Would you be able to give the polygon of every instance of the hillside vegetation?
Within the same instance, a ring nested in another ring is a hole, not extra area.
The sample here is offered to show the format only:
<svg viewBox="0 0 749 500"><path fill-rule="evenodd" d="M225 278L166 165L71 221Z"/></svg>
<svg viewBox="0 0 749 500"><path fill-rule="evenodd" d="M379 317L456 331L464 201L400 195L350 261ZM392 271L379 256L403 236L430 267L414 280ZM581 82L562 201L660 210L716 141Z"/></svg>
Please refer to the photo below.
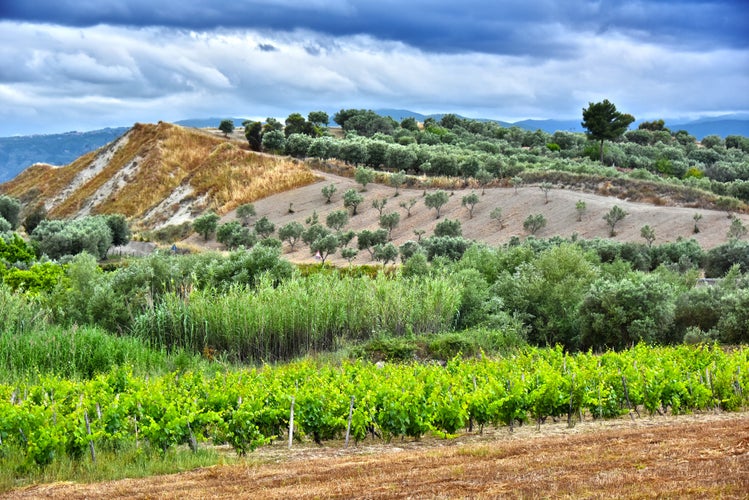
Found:
<svg viewBox="0 0 749 500"><path fill-rule="evenodd" d="M119 213L129 218L134 227L150 228L168 223L181 223L208 209L223 213L242 203L259 199L274 193L291 189L314 181L315 177L309 169L296 161L251 153L211 135L161 122L157 125L137 125L114 142L99 150L85 155L69 165L61 168L42 165L33 166L1 187L4 193L19 198L27 207L44 203L51 218L79 217L90 214Z"/></svg>

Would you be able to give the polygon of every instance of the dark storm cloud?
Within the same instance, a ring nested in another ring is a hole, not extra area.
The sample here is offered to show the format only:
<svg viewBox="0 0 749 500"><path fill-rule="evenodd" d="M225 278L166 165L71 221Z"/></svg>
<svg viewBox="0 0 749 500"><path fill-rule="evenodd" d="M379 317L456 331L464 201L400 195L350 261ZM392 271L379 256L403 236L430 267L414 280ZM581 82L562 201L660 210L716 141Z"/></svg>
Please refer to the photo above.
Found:
<svg viewBox="0 0 749 500"><path fill-rule="evenodd" d="M194 30L209 30L220 27L261 29L287 31L305 29L333 36L368 35L376 39L399 41L428 52L445 53L477 52L495 54L526 55L542 58L570 55L576 48L556 33L572 31L588 31L596 33L621 32L645 42L687 47L710 44L712 48L746 48L749 44L749 2L742 0L699 1L695 0L588 1L518 0L498 2L481 0L447 1L418 0L409 2L398 0L361 1L347 0L312 0L304 2L289 0L235 0L231 2L209 2L193 0L132 1L110 0L4 0L0 9L0 18L83 27L104 24L130 26L161 26Z"/></svg>

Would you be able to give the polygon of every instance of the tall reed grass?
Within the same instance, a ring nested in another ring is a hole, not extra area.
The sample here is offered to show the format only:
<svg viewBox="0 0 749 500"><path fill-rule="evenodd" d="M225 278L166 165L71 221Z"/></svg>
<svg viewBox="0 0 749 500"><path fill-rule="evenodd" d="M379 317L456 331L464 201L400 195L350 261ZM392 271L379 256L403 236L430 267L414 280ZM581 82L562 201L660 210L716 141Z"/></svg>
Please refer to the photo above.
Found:
<svg viewBox="0 0 749 500"><path fill-rule="evenodd" d="M200 362L199 356L176 353L170 356L164 349L154 349L142 340L131 337L118 337L96 327L71 327L51 326L18 333L7 331L0 333L0 380L7 381L34 378L40 375L52 375L75 379L87 379L120 366L129 366L136 373L153 373L164 372L179 368L183 365L193 368Z"/></svg>
<svg viewBox="0 0 749 500"><path fill-rule="evenodd" d="M33 296L17 294L13 292L10 288L0 283L0 334L22 335L27 332L46 325L49 319L49 311L42 305L40 300Z"/></svg>
<svg viewBox="0 0 749 500"><path fill-rule="evenodd" d="M450 277L434 277L420 280L390 279L383 275L373 278L316 274L310 277L287 280L274 287L271 279L264 279L252 290L237 286L221 294L211 291L195 291L186 299L170 292L162 301L135 319L133 331L138 337L149 340L155 346L187 348L195 352L214 351L225 352L231 361L276 361L310 353L336 349L345 341L369 339L373 334L385 332L394 335L415 335L451 329L461 302L461 288Z"/></svg>

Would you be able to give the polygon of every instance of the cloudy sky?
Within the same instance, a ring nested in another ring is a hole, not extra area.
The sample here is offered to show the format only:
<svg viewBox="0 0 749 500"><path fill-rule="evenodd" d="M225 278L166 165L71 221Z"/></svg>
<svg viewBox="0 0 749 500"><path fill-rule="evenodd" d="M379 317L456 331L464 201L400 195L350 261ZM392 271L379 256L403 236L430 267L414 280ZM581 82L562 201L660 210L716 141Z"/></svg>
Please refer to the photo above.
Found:
<svg viewBox="0 0 749 500"><path fill-rule="evenodd" d="M512 121L527 118L576 119L588 103L606 98L637 118L683 118L749 111L749 3L745 0L466 0L458 1L428 0L0 0L0 136L80 130L200 117L286 117L290 112L347 108L402 108L424 113L447 112Z"/></svg>

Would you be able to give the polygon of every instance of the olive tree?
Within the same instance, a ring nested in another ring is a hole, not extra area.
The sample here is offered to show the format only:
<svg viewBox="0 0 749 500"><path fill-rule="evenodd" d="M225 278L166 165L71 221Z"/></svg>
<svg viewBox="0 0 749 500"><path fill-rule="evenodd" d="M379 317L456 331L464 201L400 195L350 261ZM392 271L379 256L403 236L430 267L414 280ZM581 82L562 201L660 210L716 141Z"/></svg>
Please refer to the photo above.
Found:
<svg viewBox="0 0 749 500"><path fill-rule="evenodd" d="M425 195L425 205L429 208L434 208L436 211L436 218L439 219L440 215L441 208L449 201L449 197L448 193L442 190L438 190Z"/></svg>
<svg viewBox="0 0 749 500"><path fill-rule="evenodd" d="M265 216L258 220L255 224L255 230L259 236L265 239L275 232L276 226Z"/></svg>
<svg viewBox="0 0 749 500"><path fill-rule="evenodd" d="M611 238L616 235L615 228L616 224L625 218L629 214L622 209L617 205L616 205L611 208L611 210L604 215L603 218L609 226L610 230L609 234Z"/></svg>
<svg viewBox="0 0 749 500"><path fill-rule="evenodd" d="M653 228L648 225L646 225L641 228L640 234L646 241L649 247L651 247L653 242L656 238L655 231Z"/></svg>
<svg viewBox="0 0 749 500"><path fill-rule="evenodd" d="M337 190L337 188L333 183L322 188L322 194L323 196L326 200L326 204L327 204L331 203L331 199L334 194Z"/></svg>
<svg viewBox="0 0 749 500"><path fill-rule="evenodd" d="M386 214L382 214L379 219L380 226L388 231L388 239L392 241L392 230L399 224L400 220L400 214L397 212L391 212Z"/></svg>
<svg viewBox="0 0 749 500"><path fill-rule="evenodd" d="M469 218L472 219L475 206L480 200L478 195L474 192L471 192L470 194L463 197L462 200L462 206L467 208L469 212Z"/></svg>
<svg viewBox="0 0 749 500"><path fill-rule="evenodd" d="M329 255L333 254L337 251L339 244L338 238L333 234L327 234L318 238L311 243L310 246L311 253L319 256L323 265Z"/></svg>
<svg viewBox="0 0 749 500"><path fill-rule="evenodd" d="M352 215L357 215L357 206L363 202L363 196L354 189L348 189L344 194L344 206L347 208L352 208Z"/></svg>
<svg viewBox="0 0 749 500"><path fill-rule="evenodd" d="M234 131L235 127L233 120L229 119L225 119L220 122L218 129L224 134L225 138Z"/></svg>
<svg viewBox="0 0 749 500"><path fill-rule="evenodd" d="M534 214L528 216L525 220L523 224L524 229L533 235L546 226L547 221L545 217L541 214Z"/></svg>
<svg viewBox="0 0 749 500"><path fill-rule="evenodd" d="M278 233L279 238L283 241L287 241L289 244L292 251L294 251L294 247L297 242L302 235L304 231L304 226L300 222L296 221L292 221L279 228Z"/></svg>
<svg viewBox="0 0 749 500"><path fill-rule="evenodd" d="M328 214L326 218L326 225L330 228L337 232L340 232L344 226L348 223L349 219L349 215L347 210L337 210Z"/></svg>
<svg viewBox="0 0 749 500"><path fill-rule="evenodd" d="M210 211L193 220L193 227L196 232L204 237L204 240L207 241L210 235L216 231L218 222L220 218L214 211Z"/></svg>
<svg viewBox="0 0 749 500"><path fill-rule="evenodd" d="M405 171L402 170L398 172L390 175L390 180L391 185L396 189L394 196L395 197L399 196L399 191L400 187L404 184L406 180L406 176Z"/></svg>
<svg viewBox="0 0 749 500"><path fill-rule="evenodd" d="M495 207L490 214L490 218L497 221L499 224L499 230L503 229L504 225L504 218L503 211L501 207Z"/></svg>
<svg viewBox="0 0 749 500"><path fill-rule="evenodd" d="M357 167L355 173L355 178L356 182L362 185L362 191L366 191L367 184L373 182L375 177L375 173L373 169L366 167Z"/></svg>
<svg viewBox="0 0 749 500"><path fill-rule="evenodd" d="M251 202L238 206L236 210L236 214L240 219L245 226L249 224L250 219L256 215L256 211L254 206Z"/></svg>

